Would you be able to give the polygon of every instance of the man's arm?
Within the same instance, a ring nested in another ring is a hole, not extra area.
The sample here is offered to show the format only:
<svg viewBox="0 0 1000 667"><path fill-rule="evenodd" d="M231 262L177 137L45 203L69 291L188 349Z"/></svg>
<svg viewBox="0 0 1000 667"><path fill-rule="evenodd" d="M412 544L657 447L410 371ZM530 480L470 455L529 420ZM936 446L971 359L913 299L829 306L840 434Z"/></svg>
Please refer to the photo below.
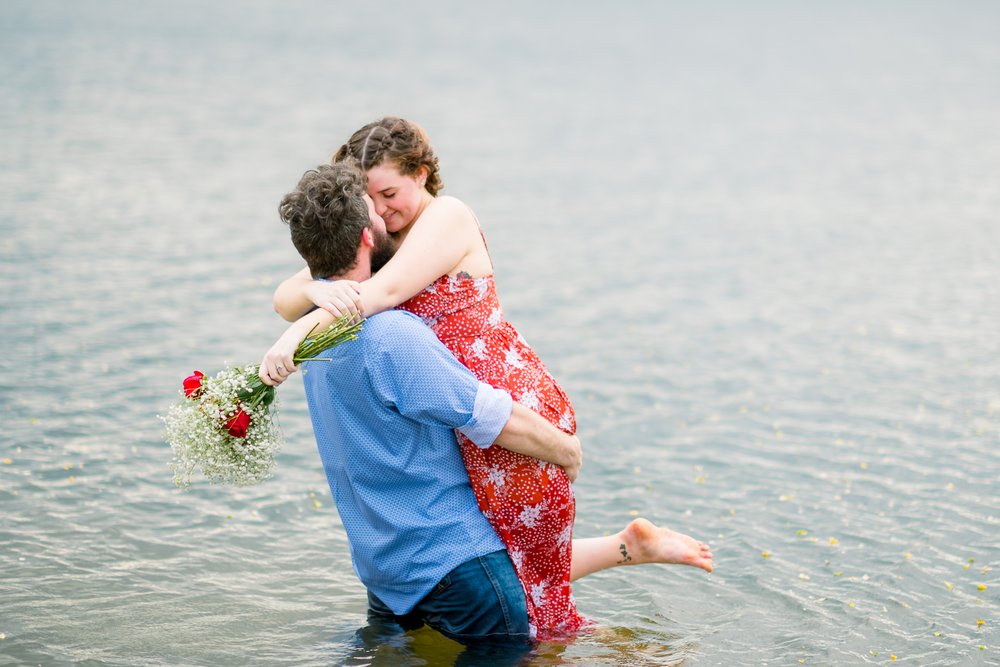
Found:
<svg viewBox="0 0 1000 667"><path fill-rule="evenodd" d="M582 459L579 439L563 432L535 412L513 401L508 393L478 381L468 369L461 365L428 328L412 315L395 311L369 318L361 338L368 347L369 376L372 387L383 404L393 406L403 416L423 423L443 425L456 429L480 447L498 446L564 467L572 481L578 474Z"/></svg>
<svg viewBox="0 0 1000 667"><path fill-rule="evenodd" d="M560 430L538 414L518 403L514 403L511 416L497 438L494 445L558 465L564 468L570 481L575 481L582 465L582 448L579 439Z"/></svg>

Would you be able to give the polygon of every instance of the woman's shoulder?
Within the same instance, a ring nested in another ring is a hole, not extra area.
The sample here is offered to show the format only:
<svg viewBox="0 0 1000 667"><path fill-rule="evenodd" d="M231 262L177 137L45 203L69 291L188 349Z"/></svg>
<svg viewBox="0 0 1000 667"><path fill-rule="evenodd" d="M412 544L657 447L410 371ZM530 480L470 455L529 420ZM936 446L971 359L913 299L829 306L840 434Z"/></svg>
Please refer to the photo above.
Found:
<svg viewBox="0 0 1000 667"><path fill-rule="evenodd" d="M455 235L470 239L479 233L479 226L478 221L469 207L456 197L440 196L434 199L424 210L414 225L415 229L419 228L427 231L423 233Z"/></svg>
<svg viewBox="0 0 1000 667"><path fill-rule="evenodd" d="M435 198L428 206L426 211L434 210L436 215L445 216L454 220L458 220L468 222L476 222L476 218L470 207L461 200L455 197L447 195L442 195Z"/></svg>

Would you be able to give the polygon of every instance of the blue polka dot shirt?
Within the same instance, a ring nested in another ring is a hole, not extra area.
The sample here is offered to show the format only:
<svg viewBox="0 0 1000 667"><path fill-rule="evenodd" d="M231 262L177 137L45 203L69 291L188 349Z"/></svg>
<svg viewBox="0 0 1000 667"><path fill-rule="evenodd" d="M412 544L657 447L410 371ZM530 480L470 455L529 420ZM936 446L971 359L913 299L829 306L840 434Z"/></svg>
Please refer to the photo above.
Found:
<svg viewBox="0 0 1000 667"><path fill-rule="evenodd" d="M416 316L400 311L388 311L366 319L358 339L341 344L322 354L332 360L307 362L303 366L305 391L318 448L335 503L348 535L354 569L364 585L397 614L408 613L450 570L473 558L505 547L477 506L457 444L455 428L480 447L490 447L510 417L513 402L509 394L479 382Z"/></svg>

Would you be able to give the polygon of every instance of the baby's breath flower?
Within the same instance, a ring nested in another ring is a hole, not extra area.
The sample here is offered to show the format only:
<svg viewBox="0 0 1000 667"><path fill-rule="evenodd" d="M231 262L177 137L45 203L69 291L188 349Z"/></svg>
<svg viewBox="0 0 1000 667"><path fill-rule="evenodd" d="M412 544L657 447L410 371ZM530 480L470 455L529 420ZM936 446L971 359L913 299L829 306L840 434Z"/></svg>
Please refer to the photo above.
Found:
<svg viewBox="0 0 1000 667"><path fill-rule="evenodd" d="M263 384L258 375L258 365L225 368L213 378L200 378L200 387L194 390L188 384L193 379L197 387L199 378L192 377L185 381L185 388L179 391L181 398L161 418L165 425L165 435L174 455L171 467L176 485L185 488L190 485L193 475L200 473L211 482L245 486L257 484L271 477L275 464L275 457L281 447L281 438L274 421L274 388ZM344 316L314 338L308 338L299 345L294 358L295 363L325 360L316 355L342 342L356 338L361 323L352 323ZM243 436L240 422L240 410L250 419Z"/></svg>

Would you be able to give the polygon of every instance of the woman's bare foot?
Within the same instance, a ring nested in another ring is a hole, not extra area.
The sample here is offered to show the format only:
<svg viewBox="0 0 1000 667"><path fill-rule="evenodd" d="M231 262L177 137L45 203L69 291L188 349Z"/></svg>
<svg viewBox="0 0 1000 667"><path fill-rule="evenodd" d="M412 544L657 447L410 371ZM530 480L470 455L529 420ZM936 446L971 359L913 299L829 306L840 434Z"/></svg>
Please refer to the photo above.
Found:
<svg viewBox="0 0 1000 667"><path fill-rule="evenodd" d="M619 549L621 556L620 564L634 564L655 563L687 565L700 568L709 572L713 571L713 557L709 547L689 536L664 528L660 528L644 518L634 519L618 536L622 545Z"/></svg>

